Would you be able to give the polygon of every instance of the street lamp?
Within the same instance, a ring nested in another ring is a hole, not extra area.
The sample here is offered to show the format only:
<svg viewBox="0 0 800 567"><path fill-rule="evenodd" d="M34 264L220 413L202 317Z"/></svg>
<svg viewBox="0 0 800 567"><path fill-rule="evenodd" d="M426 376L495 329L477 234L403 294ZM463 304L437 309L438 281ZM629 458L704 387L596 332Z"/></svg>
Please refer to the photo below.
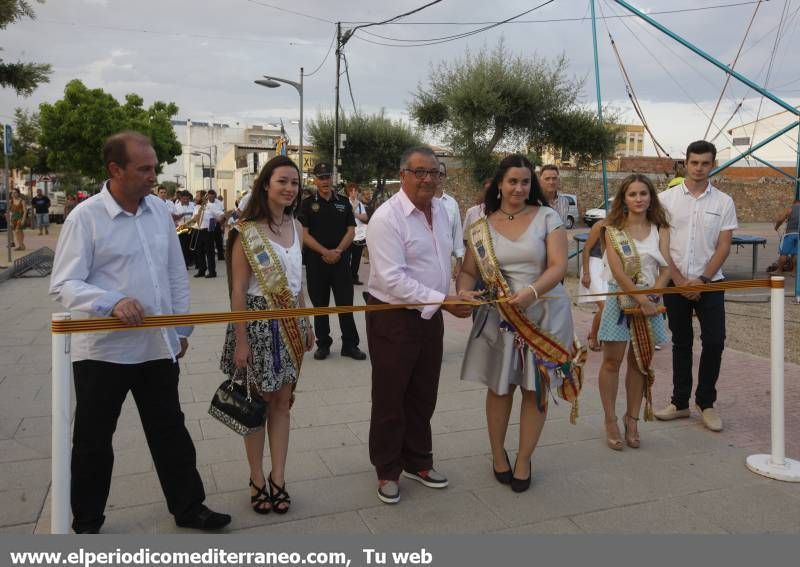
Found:
<svg viewBox="0 0 800 567"><path fill-rule="evenodd" d="M264 75L264 79L260 79L253 81L257 84L269 88L277 88L282 83L293 86L298 91L300 98L299 142L299 157L301 177L300 182L302 191L303 179L304 160L303 131L303 66L300 69L300 79L299 83L294 81L271 76Z"/></svg>
<svg viewBox="0 0 800 567"><path fill-rule="evenodd" d="M201 168L203 168L203 177L205 177L205 171L203 158L208 155L209 161L209 189L213 189L212 181L211 176L211 169L212 165L211 160L211 152L193 151L192 155L201 157ZM204 187L204 180L203 185Z"/></svg>

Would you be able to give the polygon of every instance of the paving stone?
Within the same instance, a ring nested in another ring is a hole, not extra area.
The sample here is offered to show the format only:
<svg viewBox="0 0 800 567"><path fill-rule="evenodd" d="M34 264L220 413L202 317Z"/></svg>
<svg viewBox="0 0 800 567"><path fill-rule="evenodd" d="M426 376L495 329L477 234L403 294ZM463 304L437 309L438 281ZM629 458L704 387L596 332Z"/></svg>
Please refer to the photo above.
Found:
<svg viewBox="0 0 800 567"><path fill-rule="evenodd" d="M14 437L19 439L20 438L36 436L47 435L52 431L52 416L43 416L41 417L27 417L23 419Z"/></svg>
<svg viewBox="0 0 800 567"><path fill-rule="evenodd" d="M381 534L407 533L412 534L433 534L437 535L481 533L506 527L503 521L495 514L486 508L470 493L448 493L448 489L431 491L425 499L409 502L402 499L403 494L401 489L401 501L396 505L382 505L371 508L362 509L359 513L372 533ZM426 521L418 521L422 517Z"/></svg>
<svg viewBox="0 0 800 567"><path fill-rule="evenodd" d="M375 470L370 461L368 447L364 445L352 445L345 447L340 447L328 449L322 449L318 451L319 455L334 476L371 471Z"/></svg>
<svg viewBox="0 0 800 567"><path fill-rule="evenodd" d="M164 497L156 471L141 473L112 478L110 494L107 503L107 509L110 510L164 501ZM209 466L200 466L198 468L206 494L216 493L216 486Z"/></svg>
<svg viewBox="0 0 800 567"><path fill-rule="evenodd" d="M7 439L11 439L14 435L22 421L22 418L16 418L2 417L0 420L0 440Z"/></svg>
<svg viewBox="0 0 800 567"><path fill-rule="evenodd" d="M0 533L8 535L33 535L36 525L35 523L28 523L26 524L21 524L13 526L0 527Z"/></svg>
<svg viewBox="0 0 800 567"><path fill-rule="evenodd" d="M13 439L8 439L4 440L0 440L0 462L9 462L40 459L44 457L41 452L37 451L17 440Z"/></svg>
<svg viewBox="0 0 800 567"><path fill-rule="evenodd" d="M681 497L676 501L696 514L732 533L800 533L800 499L789 496L786 492L772 485L729 488Z"/></svg>
<svg viewBox="0 0 800 567"><path fill-rule="evenodd" d="M521 534L544 535L567 535L582 534L583 532L573 521L567 518L556 519L504 529L492 532L498 534Z"/></svg>
<svg viewBox="0 0 800 567"><path fill-rule="evenodd" d="M302 381L298 386L298 390L302 392L302 396L298 394L298 400L303 397L316 394L324 405L349 404L363 402L371 402L371 386L359 386L306 392L301 390L302 386Z"/></svg>
<svg viewBox="0 0 800 567"><path fill-rule="evenodd" d="M368 420L370 416L371 404L362 402L351 404L341 404L317 407L298 408L292 409L292 416L298 428L326 425L340 424Z"/></svg>
<svg viewBox="0 0 800 567"><path fill-rule="evenodd" d="M27 488L8 490L0 492L0 527L35 522L41 511L47 489L40 487L27 487Z"/></svg>
<svg viewBox="0 0 800 567"><path fill-rule="evenodd" d="M698 515L681 505L675 499L666 499L627 506L617 507L609 510L574 516L571 519L580 529L587 533L616 534L723 534L727 532L704 517Z"/></svg>
<svg viewBox="0 0 800 567"><path fill-rule="evenodd" d="M293 429L290 435L290 444L289 451L305 451L361 444L360 440L356 437L346 424L336 424L338 425L319 426L311 428L307 428Z"/></svg>
<svg viewBox="0 0 800 567"><path fill-rule="evenodd" d="M290 491L297 482L314 479L330 477L331 473L315 451L295 452L290 451L287 457L286 471L285 475ZM211 469L219 492L238 491L247 487L250 474L242 443L240 458L236 460L212 464ZM271 467L268 454L264 461L263 468L265 475L269 474Z"/></svg>
<svg viewBox="0 0 800 567"><path fill-rule="evenodd" d="M0 463L0 491L26 488L31 487L48 487L51 477L51 462L48 458L40 460L26 460Z"/></svg>
<svg viewBox="0 0 800 567"><path fill-rule="evenodd" d="M149 449L114 450L114 463L112 473L112 477L131 475L154 471L154 466Z"/></svg>
<svg viewBox="0 0 800 567"><path fill-rule="evenodd" d="M286 535L312 534L316 535L337 534L358 535L371 533L361 517L356 511L347 512L309 518L301 520L288 521L281 523L271 524L267 527L260 526L233 531L238 534L269 534L269 536ZM286 518L292 516L290 511Z"/></svg>

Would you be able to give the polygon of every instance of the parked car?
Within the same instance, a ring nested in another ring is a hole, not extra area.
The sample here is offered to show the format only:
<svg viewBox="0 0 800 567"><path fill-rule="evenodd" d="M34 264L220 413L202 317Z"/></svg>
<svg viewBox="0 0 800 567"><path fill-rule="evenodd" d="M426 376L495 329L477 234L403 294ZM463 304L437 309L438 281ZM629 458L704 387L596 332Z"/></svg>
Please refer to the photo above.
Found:
<svg viewBox="0 0 800 567"><path fill-rule="evenodd" d="M589 209L585 212L584 217L584 221L587 226L591 227L595 223L606 218L606 211L603 205L603 202L600 202L596 208ZM609 197L608 202L609 209L611 206L613 201L613 197Z"/></svg>
<svg viewBox="0 0 800 567"><path fill-rule="evenodd" d="M576 218L579 218L579 212L577 202L577 196L573 194L560 193L559 195L567 198L569 202L569 205L567 213L567 217L565 223L565 229L571 229L574 227Z"/></svg>

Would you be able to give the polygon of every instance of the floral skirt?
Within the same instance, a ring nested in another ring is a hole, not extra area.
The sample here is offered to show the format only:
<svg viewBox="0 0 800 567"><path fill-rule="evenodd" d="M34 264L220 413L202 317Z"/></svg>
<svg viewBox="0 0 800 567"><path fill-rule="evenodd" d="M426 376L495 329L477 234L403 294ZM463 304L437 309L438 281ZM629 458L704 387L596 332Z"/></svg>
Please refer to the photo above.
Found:
<svg viewBox="0 0 800 567"><path fill-rule="evenodd" d="M255 383L261 392L274 392L288 384L296 384L300 372L295 366L288 348L281 335L278 320L258 320L245 323L252 361L247 370L248 383ZM245 379L242 371L237 372L234 362L234 354L236 343L233 325L228 323L220 364L221 372L232 377L236 375L237 379ZM269 308L265 299L261 296L247 295L247 310L264 310ZM305 318L300 318L301 335L305 336L308 331Z"/></svg>

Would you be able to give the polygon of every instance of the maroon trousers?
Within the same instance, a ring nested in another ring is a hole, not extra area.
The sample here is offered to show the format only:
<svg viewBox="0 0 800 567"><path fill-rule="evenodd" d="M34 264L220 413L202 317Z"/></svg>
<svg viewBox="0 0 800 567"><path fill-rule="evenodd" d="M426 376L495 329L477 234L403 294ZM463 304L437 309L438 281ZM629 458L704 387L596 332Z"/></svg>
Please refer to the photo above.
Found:
<svg viewBox="0 0 800 567"><path fill-rule="evenodd" d="M372 368L372 406L369 439L370 458L380 480L397 480L403 470L415 472L432 469L432 440L430 423L436 404L443 349L443 324L441 310L429 320L422 319L418 310L398 309L366 313L366 325L369 351ZM368 304L381 303L371 297Z"/></svg>

